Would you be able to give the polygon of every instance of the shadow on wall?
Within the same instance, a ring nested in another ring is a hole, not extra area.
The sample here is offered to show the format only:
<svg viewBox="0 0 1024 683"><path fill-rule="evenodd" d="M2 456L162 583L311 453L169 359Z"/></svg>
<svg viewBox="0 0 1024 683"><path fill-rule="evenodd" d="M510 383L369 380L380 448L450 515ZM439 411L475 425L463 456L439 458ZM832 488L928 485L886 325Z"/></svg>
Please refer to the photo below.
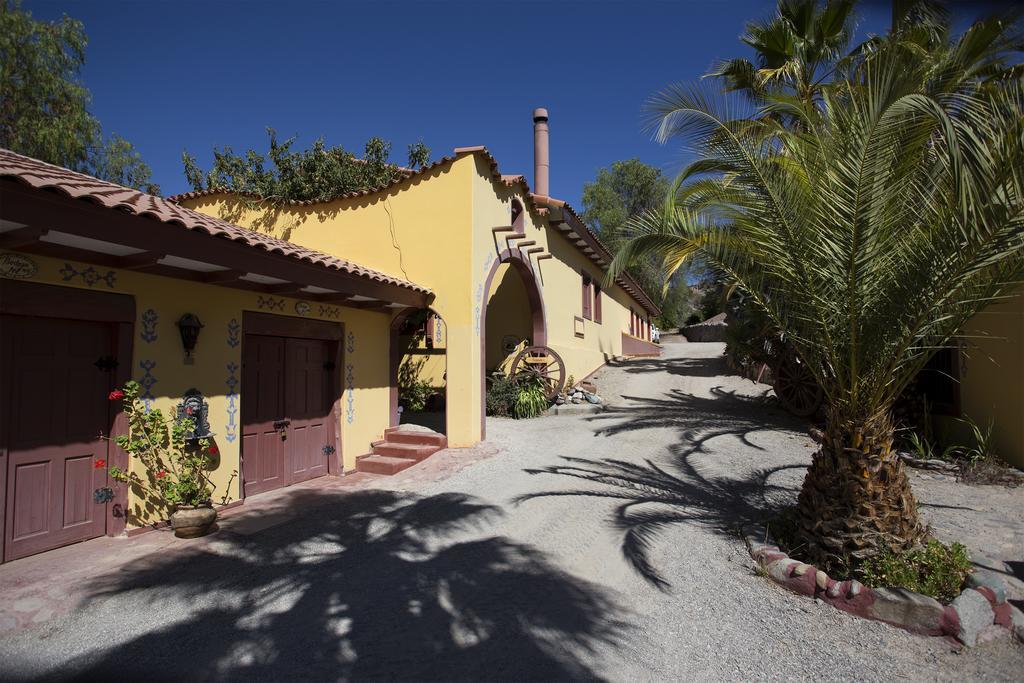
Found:
<svg viewBox="0 0 1024 683"><path fill-rule="evenodd" d="M667 465L657 464L649 459L641 463L608 458L600 459L566 458L562 464L526 471L532 474L554 474L586 483L585 487L553 490L517 497L515 503L552 496L588 496L618 501L610 521L613 531L621 534L621 551L624 558L646 581L662 590L670 590L671 584L649 558L658 533L675 524L700 525L724 536L735 537L745 522L770 520L795 501L807 464L806 459L771 467L749 469L749 456L738 457L733 466L725 449L713 451L707 446L712 439L729 436L740 440L746 447L763 451L749 436L766 429L791 429L795 436L807 426L767 403L763 396L745 396L714 387L710 397L699 397L675 389L659 399L624 396L630 403L624 407L612 407L588 420L595 425L595 436L609 436L650 429L675 429L679 440L671 447ZM688 375L708 377L726 374L723 359L687 359ZM654 372L658 366L674 362L653 359L628 362L640 372Z"/></svg>
<svg viewBox="0 0 1024 683"><path fill-rule="evenodd" d="M539 550L508 538L494 536L455 542L454 535L475 532L501 512L472 497L454 493L416 499L409 494L373 490L342 493L303 491L288 500L288 508L304 510L302 517L251 537L221 531L214 545L145 561L117 575L96 580L91 597L117 599L130 594L134 605L149 605L151 614L124 614L117 627L126 642L60 666L62 675L90 680L145 677L235 680L395 680L561 680L599 677L587 664L596 649L616 646L627 626L620 618L624 611L598 588L561 571Z"/></svg>

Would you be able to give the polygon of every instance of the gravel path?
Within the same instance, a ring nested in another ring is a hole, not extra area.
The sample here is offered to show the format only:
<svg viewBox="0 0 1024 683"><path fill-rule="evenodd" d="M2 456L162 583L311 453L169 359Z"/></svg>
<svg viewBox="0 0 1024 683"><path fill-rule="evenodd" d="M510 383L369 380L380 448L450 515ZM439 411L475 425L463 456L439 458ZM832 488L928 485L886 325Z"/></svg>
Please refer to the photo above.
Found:
<svg viewBox="0 0 1024 683"><path fill-rule="evenodd" d="M764 401L764 387L724 374L720 345L667 342L663 359L630 361L600 372L598 388L616 407L598 416L488 421L489 452L458 468L459 450L440 453L422 466L345 493L310 490L294 501L302 516L252 535L221 532L210 542L179 553L143 558L115 576L97 577L83 606L48 625L0 640L6 678L46 675L57 678L142 675L149 679L240 680L567 680L1019 680L1024 669L1024 647L1001 640L956 655L943 640L916 637L881 624L859 620L784 591L756 575L735 530L741 520L765 515L794 496L813 447L803 427ZM1001 559L1020 561L1024 491L970 489L940 478L914 480L928 517L940 535L951 533Z"/></svg>

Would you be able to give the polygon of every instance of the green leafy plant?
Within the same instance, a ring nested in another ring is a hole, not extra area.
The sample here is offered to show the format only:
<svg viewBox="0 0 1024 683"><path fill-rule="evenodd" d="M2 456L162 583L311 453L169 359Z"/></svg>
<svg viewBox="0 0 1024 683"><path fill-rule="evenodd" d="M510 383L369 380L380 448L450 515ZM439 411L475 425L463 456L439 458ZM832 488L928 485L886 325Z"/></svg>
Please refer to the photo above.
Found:
<svg viewBox="0 0 1024 683"><path fill-rule="evenodd" d="M984 430L972 419L968 415L957 420L969 428L971 436L971 444L956 448L957 457L970 465L976 464L993 456L992 440L994 425L994 419L990 418L989 422Z"/></svg>
<svg viewBox="0 0 1024 683"><path fill-rule="evenodd" d="M494 373L489 381L486 399L486 409L488 415L526 419L540 415L549 405L543 380L535 373L526 371L513 376L508 376L501 373Z"/></svg>
<svg viewBox="0 0 1024 683"><path fill-rule="evenodd" d="M167 420L159 409L148 411L139 397L140 388L137 382L128 381L122 389L111 392L108 397L112 401L121 400L128 424L128 432L113 439L118 446L143 465L144 475L132 468L109 467L108 472L113 479L126 484L169 509L179 505L196 506L209 504L215 487L208 474L219 449L208 439L191 440L186 438L196 426L190 417Z"/></svg>
<svg viewBox="0 0 1024 683"><path fill-rule="evenodd" d="M83 23L66 15L54 22L34 19L22 6L20 0L0 0L0 147L153 194L159 194L159 187L153 183L151 170L131 143L117 135L104 136L100 122L89 109L91 94L81 83L80 72L85 62L87 39Z"/></svg>
<svg viewBox="0 0 1024 683"><path fill-rule="evenodd" d="M417 412L425 409L429 398L435 390L429 382L420 379L420 374L427 360L424 356L418 359L408 358L400 365L398 377L399 403L407 410Z"/></svg>
<svg viewBox="0 0 1024 683"><path fill-rule="evenodd" d="M947 461L952 461L960 448L954 445L947 446L940 451L935 444L924 436L920 435L915 431L911 431L907 437L907 441L916 457L924 460L937 459Z"/></svg>
<svg viewBox="0 0 1024 683"><path fill-rule="evenodd" d="M326 201L350 192L368 190L393 182L414 169L429 164L430 150L422 141L408 145L408 169L389 162L392 144L378 137L368 139L361 158L339 146L328 147L323 138L317 138L309 149L294 151L295 137L280 141L274 128L267 128L270 149L264 154L251 149L242 156L229 147L213 150L213 163L209 169L203 170L194 156L185 151L182 157L186 179L195 191L219 189L257 197L270 205L278 205L291 201Z"/></svg>
<svg viewBox="0 0 1024 683"><path fill-rule="evenodd" d="M517 392L513 409L513 415L518 419L526 419L538 416L548 407L549 403L545 393L545 386L540 376L531 372L523 372L516 376Z"/></svg>
<svg viewBox="0 0 1024 683"><path fill-rule="evenodd" d="M960 542L947 546L932 537L921 547L901 552L895 552L887 547L874 557L867 560L860 565L858 573L863 583L872 587L903 587L932 597L944 603L948 603L958 596L966 578L973 567L966 548Z"/></svg>
<svg viewBox="0 0 1024 683"><path fill-rule="evenodd" d="M502 373L495 373L489 378L486 397L486 411L488 415L503 417L511 417L518 392L517 386L513 379Z"/></svg>

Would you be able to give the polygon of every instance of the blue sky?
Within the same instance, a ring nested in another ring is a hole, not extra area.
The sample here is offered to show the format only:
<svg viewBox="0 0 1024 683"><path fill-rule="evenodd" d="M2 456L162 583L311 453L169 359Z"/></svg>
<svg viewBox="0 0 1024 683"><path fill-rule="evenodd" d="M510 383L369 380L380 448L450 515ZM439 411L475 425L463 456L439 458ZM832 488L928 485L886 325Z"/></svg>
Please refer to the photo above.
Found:
<svg viewBox="0 0 1024 683"><path fill-rule="evenodd" d="M774 0L722 0L550 2L528 1L290 2L134 2L49 0L24 2L36 18L55 19L66 13L83 21L90 40L82 79L93 95L93 109L107 133L117 132L137 145L166 195L188 190L179 158L186 148L208 166L212 146L266 149L265 126L275 127L282 136L298 135L303 148L319 136L359 153L367 137L377 135L394 142L392 160L404 164L406 144L423 138L437 158L457 146L486 145L497 156L502 172L532 174L532 109L541 105L551 112L551 193L579 207L583 184L614 160L636 157L674 174L684 158L678 146L659 146L639 127L644 99L671 82L697 80L716 59L747 54L737 38L747 20L772 14ZM861 8L858 34L883 31L888 25L888 4L873 3Z"/></svg>

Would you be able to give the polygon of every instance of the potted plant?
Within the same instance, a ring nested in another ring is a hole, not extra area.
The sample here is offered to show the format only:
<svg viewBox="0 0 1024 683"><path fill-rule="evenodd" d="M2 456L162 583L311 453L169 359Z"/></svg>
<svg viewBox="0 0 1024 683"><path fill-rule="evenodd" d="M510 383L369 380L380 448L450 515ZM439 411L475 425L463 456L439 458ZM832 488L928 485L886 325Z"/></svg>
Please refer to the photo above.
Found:
<svg viewBox="0 0 1024 683"><path fill-rule="evenodd" d="M113 479L126 484L163 506L170 514L170 524L178 538L193 538L207 535L213 528L218 515L211 502L214 486L208 475L213 457L217 455L217 447L207 438L188 438L194 431L194 422L188 415L167 421L159 409L148 412L139 397L139 384L130 380L123 388L110 393L109 400L122 400L128 423L128 433L114 437L116 444L144 466L143 476L131 468L109 467L108 471Z"/></svg>

